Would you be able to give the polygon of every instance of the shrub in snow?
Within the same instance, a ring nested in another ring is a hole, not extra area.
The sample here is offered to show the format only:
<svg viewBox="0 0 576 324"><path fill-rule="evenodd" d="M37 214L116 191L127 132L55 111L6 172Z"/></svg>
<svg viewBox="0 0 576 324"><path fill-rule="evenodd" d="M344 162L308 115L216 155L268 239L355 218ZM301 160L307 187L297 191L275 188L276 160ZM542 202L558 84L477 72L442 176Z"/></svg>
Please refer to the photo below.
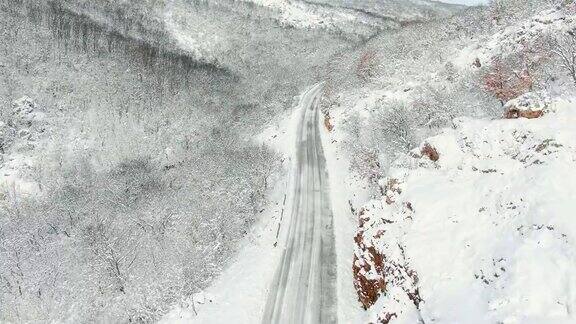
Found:
<svg viewBox="0 0 576 324"><path fill-rule="evenodd" d="M523 95L515 99L509 101L504 107L505 113L504 117L508 119L521 118L529 118L529 119L541 117L549 107L550 99L543 93L531 92Z"/></svg>
<svg viewBox="0 0 576 324"><path fill-rule="evenodd" d="M378 56L376 51L372 50L366 50L361 56L357 64L356 69L356 74L359 79L365 82L369 81L371 79L376 76L377 70L380 64Z"/></svg>
<svg viewBox="0 0 576 324"><path fill-rule="evenodd" d="M14 101L12 105L12 115L14 123L25 126L31 126L33 122L39 121L43 119L44 115L42 110L37 104L34 100L26 96L21 98Z"/></svg>
<svg viewBox="0 0 576 324"><path fill-rule="evenodd" d="M454 118L461 116L488 117L492 117L497 115L501 108L491 94L486 93L482 88L476 74L460 74L456 82L452 83L443 83L437 86L427 85L418 90L418 95L415 99L412 104L414 112L413 115L417 118L419 126L426 128L433 131L443 127L452 126Z"/></svg>
<svg viewBox="0 0 576 324"><path fill-rule="evenodd" d="M435 162L439 160L440 156L437 150L432 146L428 143L425 143L422 147L420 151L420 152L422 156L426 156L428 158L432 161Z"/></svg>
<svg viewBox="0 0 576 324"><path fill-rule="evenodd" d="M500 59L495 59L492 64L488 73L484 75L483 80L485 90L501 101L502 104L527 92L532 88L534 81L527 68L520 71L515 71L507 65Z"/></svg>
<svg viewBox="0 0 576 324"><path fill-rule="evenodd" d="M45 117L45 113L34 100L26 96L23 97L12 102L12 109L3 132L4 149L8 148L8 146L14 146L16 151L28 150L34 148L33 142L38 140L40 132L41 133L45 131L43 121Z"/></svg>
<svg viewBox="0 0 576 324"><path fill-rule="evenodd" d="M417 128L417 112L412 111L404 104L400 102L387 103L382 102L378 112L372 118L370 128L374 134L373 140L380 142L381 153L388 153L404 151L414 146L417 141L417 136L415 132Z"/></svg>
<svg viewBox="0 0 576 324"><path fill-rule="evenodd" d="M400 184L398 180L399 179L391 178L387 178L384 185L381 193L385 198L385 202L389 205L394 203L397 196L397 195L401 194L402 190L400 188Z"/></svg>
<svg viewBox="0 0 576 324"><path fill-rule="evenodd" d="M571 31L558 35L552 36L549 41L550 45L550 49L551 53L559 59L560 65L576 85L576 31Z"/></svg>
<svg viewBox="0 0 576 324"><path fill-rule="evenodd" d="M26 96L23 97L12 102L12 108L7 115L4 116L5 121L0 121L0 153L5 153L6 150L14 144L16 139L20 139L24 140L20 148L29 147L28 141L35 140L35 135L42 130L40 121L44 119L44 113L34 100Z"/></svg>
<svg viewBox="0 0 576 324"><path fill-rule="evenodd" d="M449 125L456 116L466 112L462 111L463 106L461 97L454 96L454 92L460 89L447 88L439 89L427 86L421 89L421 94L414 101L413 106L415 110L415 114L420 120L419 124L430 129L443 127Z"/></svg>
<svg viewBox="0 0 576 324"><path fill-rule="evenodd" d="M355 121L348 122L348 131L353 139L350 144L351 154L351 168L377 189L377 183L381 179L383 172L387 167L388 162L392 159L400 152L406 152L417 143L417 115L412 111L402 102L380 100L377 104L376 109L371 118L365 122L354 116Z"/></svg>
<svg viewBox="0 0 576 324"><path fill-rule="evenodd" d="M8 125L7 123L0 121L0 153L5 153L6 149L9 147L13 140L14 136L14 132L13 128Z"/></svg>
<svg viewBox="0 0 576 324"><path fill-rule="evenodd" d="M476 58L475 59L472 65L477 68L481 68L482 66L482 64L479 58L478 57Z"/></svg>

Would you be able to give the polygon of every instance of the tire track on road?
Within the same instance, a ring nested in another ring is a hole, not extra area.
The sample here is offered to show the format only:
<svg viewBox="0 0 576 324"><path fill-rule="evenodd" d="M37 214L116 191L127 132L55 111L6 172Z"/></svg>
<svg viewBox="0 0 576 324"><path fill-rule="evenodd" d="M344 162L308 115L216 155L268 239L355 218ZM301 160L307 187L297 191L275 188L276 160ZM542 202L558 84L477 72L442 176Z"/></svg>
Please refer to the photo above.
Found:
<svg viewBox="0 0 576 324"><path fill-rule="evenodd" d="M291 208L289 226L284 235L282 255L271 286L264 312L263 323L313 324L336 323L336 296L335 287L336 275L333 224L331 208L327 196L327 170L320 136L319 115L319 100L323 84L317 84L302 95L299 105L302 115L297 129L296 166L294 170L294 185L292 189Z"/></svg>

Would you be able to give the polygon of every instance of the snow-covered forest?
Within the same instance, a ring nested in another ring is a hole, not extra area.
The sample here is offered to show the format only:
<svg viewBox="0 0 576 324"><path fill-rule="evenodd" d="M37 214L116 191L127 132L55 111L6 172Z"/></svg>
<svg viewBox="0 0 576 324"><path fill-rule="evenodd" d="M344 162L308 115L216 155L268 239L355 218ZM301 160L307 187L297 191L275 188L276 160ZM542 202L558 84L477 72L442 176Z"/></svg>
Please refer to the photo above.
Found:
<svg viewBox="0 0 576 324"><path fill-rule="evenodd" d="M205 285L231 254L237 241L247 232L266 202L266 188L276 175L280 163L273 151L238 138L240 117L231 118L222 112L250 108L250 103L234 102L236 78L232 73L212 64L194 60L184 54L109 29L52 1L39 7L35 2L2 3L2 46L2 173L1 260L1 319L10 322L99 322L152 321L176 300ZM135 23L147 24L135 13Z"/></svg>
<svg viewBox="0 0 576 324"><path fill-rule="evenodd" d="M2 1L1 87L2 107L2 205L0 234L1 320L20 322L99 322L152 321L165 312L175 301L204 287L230 258L239 239L245 236L266 205L268 188L278 176L283 161L272 150L251 141L250 137L273 115L288 108L293 98L261 79L246 80L240 73L208 60L198 59L176 46L156 16L154 3L135 2L121 7L109 2ZM262 83L257 89L250 86L251 82Z"/></svg>
<svg viewBox="0 0 576 324"><path fill-rule="evenodd" d="M576 209L576 180L570 173L576 160L573 125L576 89L576 3L571 0L492 0L485 6L469 7L424 0L123 0L0 0L0 323L122 323L131 322L256 323L268 320L275 323L438 323L568 323L576 319L572 313L576 247L571 239L576 230L569 217ZM335 291L319 290L331 303L324 307L320 297L307 302L300 287L293 295L289 285L301 284L311 296L315 278ZM302 311L288 299L278 311L272 298L291 298L306 302ZM293 281L292 267L309 282ZM536 280L546 276L549 287Z"/></svg>

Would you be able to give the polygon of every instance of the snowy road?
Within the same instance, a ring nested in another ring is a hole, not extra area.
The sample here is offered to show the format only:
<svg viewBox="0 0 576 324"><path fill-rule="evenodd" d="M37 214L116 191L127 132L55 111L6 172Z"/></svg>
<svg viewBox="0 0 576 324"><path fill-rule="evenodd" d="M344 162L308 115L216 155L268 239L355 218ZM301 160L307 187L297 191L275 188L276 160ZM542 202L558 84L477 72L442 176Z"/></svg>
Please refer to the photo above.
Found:
<svg viewBox="0 0 576 324"><path fill-rule="evenodd" d="M332 213L328 197L328 187L326 165L320 135L318 102L321 94L322 84L317 84L302 95L300 102L301 118L298 128L296 155L290 206L290 217L282 222L283 234L280 246L283 250L268 296L262 323L288 323L292 324L314 323L335 323L337 318L335 309L336 301L335 283L336 279L335 254Z"/></svg>

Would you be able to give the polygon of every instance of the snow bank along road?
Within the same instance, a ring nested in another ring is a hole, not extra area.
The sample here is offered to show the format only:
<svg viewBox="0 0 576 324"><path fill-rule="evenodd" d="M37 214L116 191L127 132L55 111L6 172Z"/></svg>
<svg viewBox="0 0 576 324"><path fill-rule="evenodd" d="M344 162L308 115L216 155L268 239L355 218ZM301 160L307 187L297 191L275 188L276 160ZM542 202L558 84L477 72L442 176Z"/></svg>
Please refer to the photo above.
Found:
<svg viewBox="0 0 576 324"><path fill-rule="evenodd" d="M284 243L282 255L269 292L263 319L263 323L317 324L322 323L335 323L337 318L335 309L336 299L335 287L336 275L334 239L332 214L328 197L328 187L326 165L320 135L318 102L321 94L322 84L317 84L302 95L299 105L302 111L297 136L296 161L293 176L291 207L291 216L288 220L289 224L284 224Z"/></svg>

